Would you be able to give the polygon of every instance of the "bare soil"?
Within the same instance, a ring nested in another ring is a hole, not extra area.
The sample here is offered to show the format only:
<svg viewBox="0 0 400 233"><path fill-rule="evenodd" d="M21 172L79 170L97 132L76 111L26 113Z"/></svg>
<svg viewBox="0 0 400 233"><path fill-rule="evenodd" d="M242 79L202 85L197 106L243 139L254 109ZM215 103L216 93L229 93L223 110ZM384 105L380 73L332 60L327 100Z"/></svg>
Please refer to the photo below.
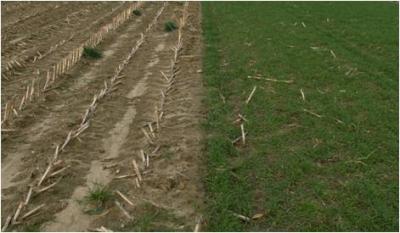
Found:
<svg viewBox="0 0 400 233"><path fill-rule="evenodd" d="M177 44L178 31L164 32L165 21L174 20L177 24L182 16L183 4L172 2L168 3L154 27L146 34L145 30L163 4L159 2L147 2L141 6L142 15L133 17L112 33L97 47L104 53L100 60L82 60L61 80L55 88L45 94L42 100L32 104L13 125L15 131L2 133L2 225L10 214L14 213L20 201L24 199L31 183L43 174L57 144L63 143L68 131L79 125L83 114L92 101L94 94L98 93L140 38L141 33L145 34L145 41L122 71L122 84L113 92L99 102L89 128L67 146L61 157L61 167L70 166L63 173L45 181L44 187L58 180L57 185L42 193L33 196L29 206L23 208L23 214L41 204L46 204L38 213L9 228L22 231L35 227L41 231L90 231L101 226L120 231L145 230L192 230L203 209L202 164L202 133L200 125L205 113L202 104L203 90L201 76L202 43L200 21L200 3L193 2L188 5L189 14L188 21L183 29L183 48L175 66L179 69L171 89L166 91L168 85L161 72L170 75L170 66L174 53L171 48ZM11 30L17 30L22 36L27 21L39 30L43 29L43 36L28 41L35 47L43 48L60 40L73 31L79 31L78 36L63 48L46 58L25 68L11 80L3 80L2 99L23 91L19 89L33 70L48 66L51 60L61 56L64 51L83 40L89 31L94 31L100 25L125 6L119 2L99 3L52 3L30 3L28 5L43 4L43 7L27 7L14 3L2 8L5 13L2 27L5 31L4 44L4 58L15 56L10 43L16 36ZM114 195L99 210L83 201L95 183L103 184ZM161 101L161 91L165 92L164 114L151 145L141 130L150 130L146 125L150 122L156 128L154 121L155 108ZM120 179L115 178L127 174L133 174L132 159L136 160L144 178L137 187L134 176ZM118 200L134 219L128 221L113 200ZM141 228L143 217L156 216L148 228ZM80 18L67 26L63 21L67 16L74 13ZM114 192L118 190L129 198L134 205L129 205ZM140 149L149 155L149 168L142 161ZM50 24L61 28L54 35L45 29ZM28 15L32 19L18 22L17 19ZM56 6L61 9L57 15L52 9ZM110 16L103 16L112 9L116 10ZM7 12L21 12L18 17ZM99 22L88 28L88 22ZM36 30L24 33L30 37ZM40 10L45 11L39 15L33 15ZM22 48L14 53L25 52ZM157 147L157 152L152 154Z"/></svg>

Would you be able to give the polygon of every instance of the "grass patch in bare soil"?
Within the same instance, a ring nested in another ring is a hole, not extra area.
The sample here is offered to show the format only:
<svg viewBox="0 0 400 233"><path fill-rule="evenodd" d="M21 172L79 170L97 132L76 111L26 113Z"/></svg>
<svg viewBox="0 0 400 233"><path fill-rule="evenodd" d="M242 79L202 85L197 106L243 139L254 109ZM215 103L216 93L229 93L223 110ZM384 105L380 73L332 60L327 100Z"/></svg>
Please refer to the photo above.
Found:
<svg viewBox="0 0 400 233"><path fill-rule="evenodd" d="M176 28L177 30L177 26L175 22L171 21L167 21L164 25L164 27L165 31L170 32L175 30Z"/></svg>
<svg viewBox="0 0 400 233"><path fill-rule="evenodd" d="M87 207L85 211L86 212L90 214L94 214L103 211L105 208L106 203L112 199L113 195L111 191L104 185L97 183L95 183L89 190L88 194L85 196L82 202Z"/></svg>
<svg viewBox="0 0 400 233"><path fill-rule="evenodd" d="M389 2L317 2L313 3L277 2L259 2L255 3L203 3L203 28L206 47L203 72L208 93L206 101L209 108L208 117L205 127L209 136L207 140L208 174L206 180L209 207L207 216L208 230L219 231L396 231L398 227L398 27L397 5ZM248 134L246 147L233 147L230 141L240 135L240 127L232 123L239 112L250 121L244 125ZM247 223L232 215L231 211L248 216L258 213L267 213L263 218ZM295 81L289 84L247 78L248 76ZM258 87L248 106L244 103L253 87ZM320 117L307 113L304 109L317 113ZM221 93L226 100L225 105L221 99ZM306 95L303 101L300 89Z"/></svg>
<svg viewBox="0 0 400 233"><path fill-rule="evenodd" d="M83 53L83 57L91 59L98 59L102 58L102 52L96 48L90 47L85 47Z"/></svg>
<svg viewBox="0 0 400 233"><path fill-rule="evenodd" d="M33 223L35 224L29 224L24 226L23 231L28 232L40 232L40 228L41 224L37 223Z"/></svg>
<svg viewBox="0 0 400 233"><path fill-rule="evenodd" d="M136 208L135 220L131 221L124 225L124 227L118 229L118 231L131 232L149 232L156 231L165 232L188 231L193 230L184 225L187 224L183 220L178 218L168 211L163 209L157 208L152 205L148 204L144 204Z"/></svg>
<svg viewBox="0 0 400 233"><path fill-rule="evenodd" d="M133 14L137 16L141 16L142 14L142 12L140 10L136 9L132 11Z"/></svg>

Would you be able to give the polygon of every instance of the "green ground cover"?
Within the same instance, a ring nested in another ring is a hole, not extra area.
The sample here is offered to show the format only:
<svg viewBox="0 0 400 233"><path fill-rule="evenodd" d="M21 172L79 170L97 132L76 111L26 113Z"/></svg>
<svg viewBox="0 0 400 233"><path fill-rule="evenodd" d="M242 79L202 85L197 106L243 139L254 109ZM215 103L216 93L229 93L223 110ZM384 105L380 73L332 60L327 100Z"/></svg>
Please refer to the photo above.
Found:
<svg viewBox="0 0 400 233"><path fill-rule="evenodd" d="M202 7L205 48L204 65L204 80L207 91L206 103L209 111L205 128L207 133L206 148L208 173L205 179L208 198L207 222L208 230L221 231L398 231L398 26L398 4L389 2L252 2L204 2ZM246 145L232 145L231 140L240 136L241 132L239 125L233 123L239 113L245 117ZM234 216L232 212L251 217L258 213L265 213L261 219L245 222ZM281 80L294 80L290 83L252 79L247 76ZM248 105L244 103L255 85L257 89Z"/></svg>

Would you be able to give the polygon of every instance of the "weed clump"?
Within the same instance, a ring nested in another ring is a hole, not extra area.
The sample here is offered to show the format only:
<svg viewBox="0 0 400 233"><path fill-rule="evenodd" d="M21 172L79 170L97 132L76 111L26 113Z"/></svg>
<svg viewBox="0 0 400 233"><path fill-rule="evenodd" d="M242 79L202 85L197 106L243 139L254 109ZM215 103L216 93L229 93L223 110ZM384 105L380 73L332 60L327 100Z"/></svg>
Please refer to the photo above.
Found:
<svg viewBox="0 0 400 233"><path fill-rule="evenodd" d="M103 185L96 183L95 183L93 187L89 189L89 193L85 196L85 201L86 201L91 204L93 204L98 208L100 208L104 206L107 201L111 199L112 195L111 191L110 191Z"/></svg>
<svg viewBox="0 0 400 233"><path fill-rule="evenodd" d="M98 59L102 57L102 53L98 49L91 47L84 47L83 56L83 57L93 59Z"/></svg>
<svg viewBox="0 0 400 233"><path fill-rule="evenodd" d="M137 16L141 16L142 14L140 10L135 9L135 10L132 11L133 14Z"/></svg>
<svg viewBox="0 0 400 233"><path fill-rule="evenodd" d="M174 30L177 29L177 24L176 26L175 22L171 21L167 21L165 24L165 31L169 32Z"/></svg>

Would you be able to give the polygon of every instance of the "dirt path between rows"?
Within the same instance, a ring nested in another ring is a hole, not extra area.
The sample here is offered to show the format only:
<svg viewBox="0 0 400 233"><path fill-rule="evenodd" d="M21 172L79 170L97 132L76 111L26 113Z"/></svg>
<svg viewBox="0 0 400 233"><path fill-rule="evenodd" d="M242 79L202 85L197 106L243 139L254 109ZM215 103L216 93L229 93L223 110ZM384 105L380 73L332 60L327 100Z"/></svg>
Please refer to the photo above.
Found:
<svg viewBox="0 0 400 233"><path fill-rule="evenodd" d="M40 231L85 231L103 226L113 230L129 231L138 230L143 216L157 216L148 230L160 230L191 231L202 211L203 204L202 169L202 134L200 124L204 116L204 110L201 103L203 92L201 76L201 61L202 45L200 23L200 3L190 3L188 8L189 14L188 21L183 30L183 48L176 64L179 71L175 77L173 85L168 90L168 85L160 71L168 75L172 72L170 68L174 53L171 49L178 41L177 31L164 32L164 23L170 19L178 22L184 8L183 4L170 2L165 8L156 25L146 34L145 41L123 70L122 85L99 103L89 128L75 141L69 145L62 156L63 164L70 166L62 175L57 186L32 198L32 207L47 203L40 213L27 219L15 229L22 230L27 226L40 225ZM105 55L100 61L90 61L77 65L55 91L50 94L46 106L38 105L25 120L27 123L18 126L26 132L18 132L3 141L2 166L2 223L8 214L15 210L17 200L26 195L26 185L46 169L47 157L51 157L56 143L62 142L68 131L78 123L95 94L102 88L115 69L127 55L163 3L148 3L141 17L129 21L100 46ZM118 190L132 200L133 206L127 204L114 193L112 200L108 201L101 210L89 211L90 205L81 202L95 182L99 183L113 191ZM164 110L160 123L160 129L155 132L153 143L149 144L142 130L150 122L155 129L154 115L161 98L161 91L165 94ZM132 159L137 161L143 177L139 188L133 177L115 179L119 176L133 173ZM135 220L129 221L113 201L117 199ZM142 162L141 149L149 156L149 166Z"/></svg>

